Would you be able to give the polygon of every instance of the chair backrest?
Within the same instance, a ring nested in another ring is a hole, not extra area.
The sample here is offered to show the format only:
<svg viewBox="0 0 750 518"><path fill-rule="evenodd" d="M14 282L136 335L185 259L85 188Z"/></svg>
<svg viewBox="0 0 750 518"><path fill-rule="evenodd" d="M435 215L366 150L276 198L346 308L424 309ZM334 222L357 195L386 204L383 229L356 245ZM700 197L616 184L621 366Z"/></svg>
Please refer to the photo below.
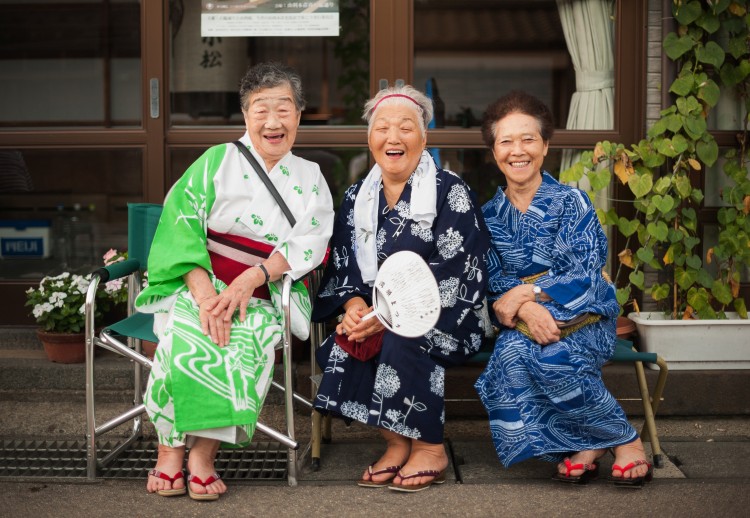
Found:
<svg viewBox="0 0 750 518"><path fill-rule="evenodd" d="M136 259L139 261L141 270L146 270L148 257L154 236L163 208L161 204L143 203L128 203L128 259Z"/></svg>

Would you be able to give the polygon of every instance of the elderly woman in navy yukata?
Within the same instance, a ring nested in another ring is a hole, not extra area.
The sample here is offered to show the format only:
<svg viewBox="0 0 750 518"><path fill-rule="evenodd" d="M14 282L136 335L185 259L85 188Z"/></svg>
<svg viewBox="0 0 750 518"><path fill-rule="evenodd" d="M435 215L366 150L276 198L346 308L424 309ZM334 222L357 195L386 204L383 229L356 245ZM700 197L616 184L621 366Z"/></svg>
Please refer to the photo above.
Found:
<svg viewBox="0 0 750 518"><path fill-rule="evenodd" d="M489 245L487 232L472 195L465 183L454 173L438 168L426 149L426 128L433 115L432 101L409 85L382 90L365 105L364 118L368 124L368 144L376 164L365 179L351 186L346 192L335 223L330 258L314 308L313 319L322 320L341 315L336 331L318 348L317 360L324 372L315 404L318 409L377 427L388 445L382 456L365 470L358 484L365 487L386 487L401 491L417 491L444 481L448 460L443 444L445 367L461 363L479 350L484 333L480 312L486 283L485 258ZM420 338L404 338L384 329L377 319L361 320L370 311L372 287L379 263L392 254L404 250L414 251L427 261L439 284L441 296L441 314L436 326ZM335 342L336 334L354 342L369 339L382 331L382 349L371 359L358 360Z"/></svg>
<svg viewBox="0 0 750 518"><path fill-rule="evenodd" d="M612 447L616 458L610 478L620 485L640 485L651 478L651 467L646 460L642 443L619 405L601 381L601 367L614 354L618 306L613 285L601 273L607 257L607 240L586 193L559 183L541 168L554 127L551 113L544 103L525 92L511 92L488 107L481 132L507 182L482 209L491 237L489 299L502 328L488 366L475 385L489 413L492 436L499 458L506 467L534 456L559 463L554 478L559 481L583 483L598 475L598 459Z"/></svg>

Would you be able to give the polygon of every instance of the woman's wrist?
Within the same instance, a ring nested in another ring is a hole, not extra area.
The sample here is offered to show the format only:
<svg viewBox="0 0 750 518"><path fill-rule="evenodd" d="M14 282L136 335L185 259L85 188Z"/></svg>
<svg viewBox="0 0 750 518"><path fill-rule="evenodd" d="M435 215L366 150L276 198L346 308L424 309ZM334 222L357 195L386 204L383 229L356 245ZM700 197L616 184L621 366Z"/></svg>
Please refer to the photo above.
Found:
<svg viewBox="0 0 750 518"><path fill-rule="evenodd" d="M268 271L265 266L261 263L260 263L254 268L256 268L261 272L264 277L263 284L267 284L270 280L270 275Z"/></svg>

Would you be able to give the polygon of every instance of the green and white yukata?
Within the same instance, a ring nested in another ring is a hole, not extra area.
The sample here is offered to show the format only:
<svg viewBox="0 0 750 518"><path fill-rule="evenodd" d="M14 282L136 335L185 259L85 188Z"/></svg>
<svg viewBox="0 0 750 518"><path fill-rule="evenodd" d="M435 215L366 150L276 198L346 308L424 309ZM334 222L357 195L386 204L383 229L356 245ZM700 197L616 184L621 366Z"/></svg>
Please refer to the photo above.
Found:
<svg viewBox="0 0 750 518"><path fill-rule="evenodd" d="M233 321L229 345L221 349L201 332L198 308L183 279L185 274L200 266L208 272L218 292L227 286L214 275L207 247L207 231L238 236L274 246L272 253L281 253L290 265L289 274L297 280L322 262L333 225L332 198L318 165L287 153L268 174L297 221L293 229L276 202L249 163L232 143L209 148L186 172L167 195L148 261L148 286L139 296L135 304L140 312L155 313L154 329L159 341L144 400L149 415L155 426L160 443L174 447L188 443L191 436L204 436L236 444L249 443L272 378L274 351L283 333L283 314L273 301L255 298L250 301L245 322L240 322L237 312ZM263 159L253 150L247 132L242 139L263 166Z"/></svg>

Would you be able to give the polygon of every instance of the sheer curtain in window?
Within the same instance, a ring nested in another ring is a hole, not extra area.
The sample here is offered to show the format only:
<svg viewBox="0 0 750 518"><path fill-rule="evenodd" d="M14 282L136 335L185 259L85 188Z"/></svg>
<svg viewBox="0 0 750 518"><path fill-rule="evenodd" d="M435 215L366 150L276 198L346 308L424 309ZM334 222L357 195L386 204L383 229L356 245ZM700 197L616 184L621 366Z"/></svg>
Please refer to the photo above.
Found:
<svg viewBox="0 0 750 518"><path fill-rule="evenodd" d="M568 49L574 66L576 77L576 91L572 96L566 128L592 130L613 128L614 116L614 25L613 20L615 0L556 0ZM564 170L577 161L578 152L569 150L564 153L561 169Z"/></svg>

